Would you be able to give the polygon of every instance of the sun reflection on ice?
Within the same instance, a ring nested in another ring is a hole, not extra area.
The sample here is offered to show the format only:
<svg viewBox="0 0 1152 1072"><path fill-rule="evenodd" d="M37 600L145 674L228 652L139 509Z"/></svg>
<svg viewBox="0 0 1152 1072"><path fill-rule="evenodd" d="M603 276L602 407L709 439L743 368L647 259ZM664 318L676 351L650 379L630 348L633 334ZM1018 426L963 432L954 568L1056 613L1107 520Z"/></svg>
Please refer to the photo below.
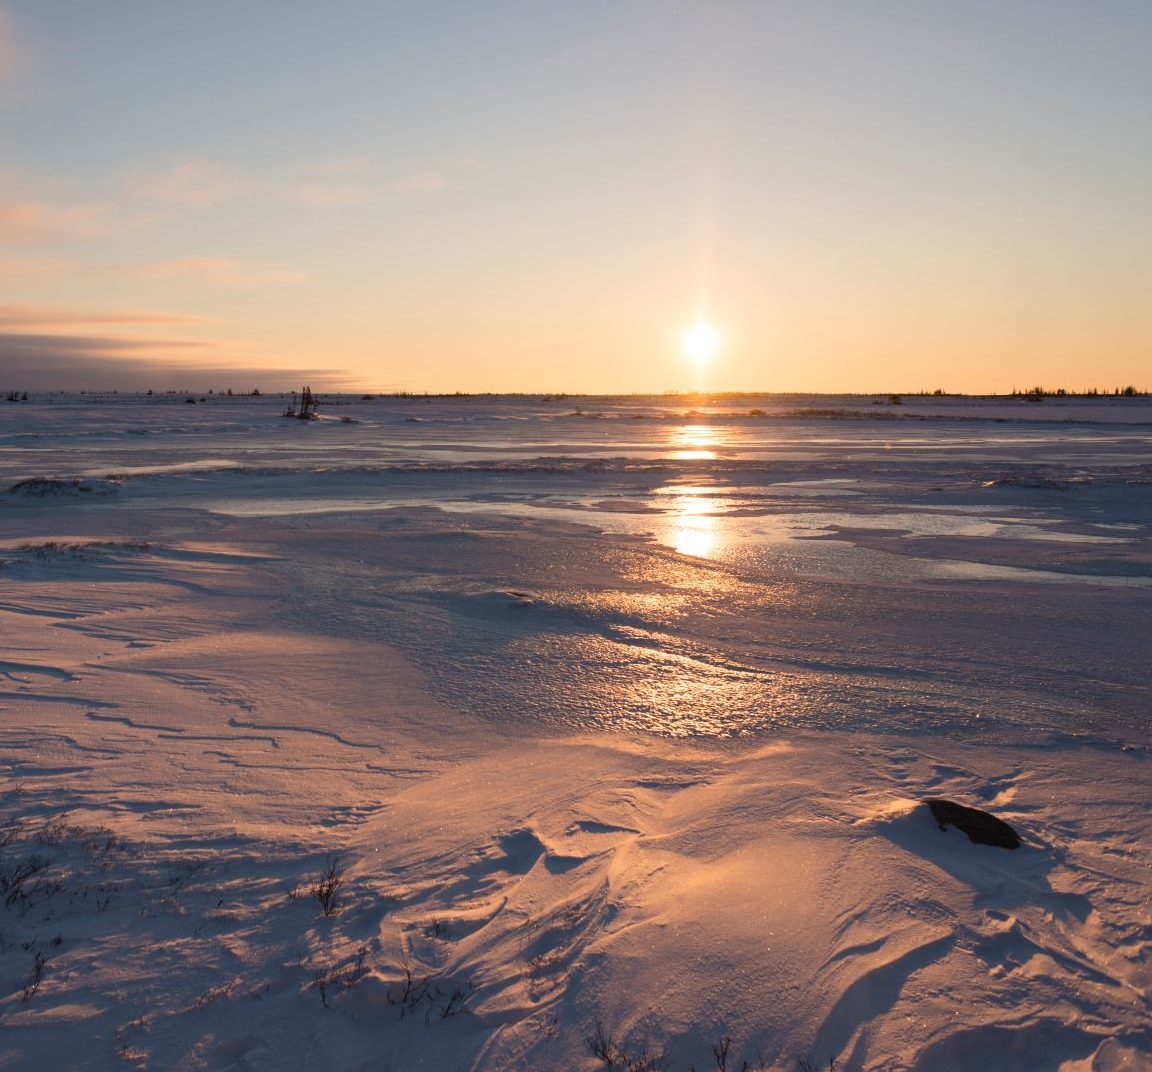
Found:
<svg viewBox="0 0 1152 1072"><path fill-rule="evenodd" d="M715 460L718 456L716 448L721 446L725 440L725 436L721 429L706 425L684 425L673 430L670 444L673 448L672 457L678 460Z"/></svg>
<svg viewBox="0 0 1152 1072"><path fill-rule="evenodd" d="M711 494L715 489L709 486L669 485L656 490L656 494L669 497L665 524L657 535L658 540L682 554L704 558L714 557L721 548L723 541L723 501Z"/></svg>

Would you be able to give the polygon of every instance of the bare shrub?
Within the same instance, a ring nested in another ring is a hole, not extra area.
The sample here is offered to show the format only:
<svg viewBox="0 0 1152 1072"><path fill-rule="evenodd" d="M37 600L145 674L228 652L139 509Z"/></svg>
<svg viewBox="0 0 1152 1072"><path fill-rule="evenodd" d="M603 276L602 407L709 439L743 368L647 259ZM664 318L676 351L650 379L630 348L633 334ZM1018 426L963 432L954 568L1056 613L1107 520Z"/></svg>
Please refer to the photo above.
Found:
<svg viewBox="0 0 1152 1072"><path fill-rule="evenodd" d="M476 988L471 978L464 976L462 982L439 978L435 973L417 977L407 963L403 969L404 979L390 988L386 993L387 1004L400 1008L401 1020L423 1009L425 1022L429 1023L434 1018L447 1019L464 1011Z"/></svg>
<svg viewBox="0 0 1152 1072"><path fill-rule="evenodd" d="M49 866L49 861L37 855L33 855L21 860L7 860L0 862L0 897L5 908L26 908L31 900L31 890L35 887L29 883Z"/></svg>
<svg viewBox="0 0 1152 1072"><path fill-rule="evenodd" d="M607 1069L622 1072L664 1072L667 1068L665 1056L661 1053L651 1051L645 1046L636 1053L631 1053L618 1043L612 1034L606 1030L601 1020L597 1018L594 1022L593 1031L584 1037L590 1053Z"/></svg>
<svg viewBox="0 0 1152 1072"><path fill-rule="evenodd" d="M329 995L340 993L356 985L367 973L366 959L368 951L368 945L362 945L357 950L356 954L347 962L331 965L316 972L314 976L312 985L318 992L325 1008L330 1008Z"/></svg>
<svg viewBox="0 0 1152 1072"><path fill-rule="evenodd" d="M40 987L44 974L46 962L42 952L36 951L32 968L22 987L22 995L21 999L24 1004L28 1003Z"/></svg>
<svg viewBox="0 0 1152 1072"><path fill-rule="evenodd" d="M333 917L339 910L338 892L346 879L338 855L331 855L328 860L325 870L311 888L310 893L320 903L324 917Z"/></svg>
<svg viewBox="0 0 1152 1072"><path fill-rule="evenodd" d="M821 1072L821 1066L817 1063L816 1059L810 1056L799 1057L797 1063L797 1072ZM828 1072L835 1072L836 1066L836 1057L831 1057L827 1066Z"/></svg>

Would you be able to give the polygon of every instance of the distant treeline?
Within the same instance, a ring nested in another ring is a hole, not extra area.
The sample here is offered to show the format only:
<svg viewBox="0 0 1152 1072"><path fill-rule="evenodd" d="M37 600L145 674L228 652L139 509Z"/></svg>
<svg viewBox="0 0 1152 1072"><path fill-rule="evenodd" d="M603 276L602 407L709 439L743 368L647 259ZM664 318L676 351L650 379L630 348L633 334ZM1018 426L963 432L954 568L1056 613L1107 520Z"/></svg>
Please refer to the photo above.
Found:
<svg viewBox="0 0 1152 1072"><path fill-rule="evenodd" d="M263 394L258 388L248 391L234 391L230 388L217 391L209 389L205 392L195 392L188 389L169 389L161 391L148 390L123 390L113 388L109 389L59 389L37 391L38 394L46 396L79 394L84 395L114 395L118 394L152 396L156 395L173 396L180 396L203 393L207 395L217 394L222 397L259 397ZM7 401L26 401L30 398L28 391L8 391L5 397Z"/></svg>
<svg viewBox="0 0 1152 1072"><path fill-rule="evenodd" d="M554 392L425 392L405 390L389 390L370 393L351 391L333 391L328 397L342 399L338 404L348 404L347 400L371 401L377 399L416 399L420 400L522 398L551 402L569 399L687 399L699 402L771 396L782 398L828 397L869 399L899 405L904 398L989 398L1005 397L1036 402L1049 398L1127 398L1148 397L1152 392L1130 385L1108 389L1095 388L1075 390L1037 386L1026 389L1013 388L1006 396L998 393L951 392L940 388L895 394L884 392L838 392L816 391L806 392L736 391L697 392L679 391L610 393L597 394ZM258 387L248 391L221 390L193 391L187 389L143 390L112 389L54 389L34 392L41 397L72 395L106 396L111 395L172 397L189 401L207 401L207 397L285 397L294 392L284 391L262 392ZM7 390L0 397L9 402L29 401L29 391Z"/></svg>
<svg viewBox="0 0 1152 1072"><path fill-rule="evenodd" d="M1013 389L1009 397L1020 398L1032 401L1038 401L1050 397L1065 397L1082 398L1105 397L1110 395L1114 397L1146 397L1149 392L1138 390L1135 386L1115 387L1110 391L1093 388L1080 391L1071 391L1064 388L1049 389L1038 385L1026 390Z"/></svg>

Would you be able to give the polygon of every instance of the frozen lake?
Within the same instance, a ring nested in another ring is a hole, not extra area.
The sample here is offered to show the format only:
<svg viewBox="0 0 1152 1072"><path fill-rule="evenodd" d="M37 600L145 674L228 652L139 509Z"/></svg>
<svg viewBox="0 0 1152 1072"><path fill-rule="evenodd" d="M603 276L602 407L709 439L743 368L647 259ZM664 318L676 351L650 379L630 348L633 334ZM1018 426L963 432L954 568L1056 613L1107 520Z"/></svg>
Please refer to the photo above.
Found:
<svg viewBox="0 0 1152 1072"><path fill-rule="evenodd" d="M303 558L283 565L293 582L281 614L338 635L394 643L427 672L440 699L490 720L691 735L746 735L784 726L1007 731L1032 736L1054 730L1143 737L1150 697L1152 569L1152 408L1145 399L1049 400L1039 404L1007 399L740 396L735 398L331 397L315 422L284 419L284 398L89 395L42 397L0 410L0 459L5 487L28 478L80 479L88 490L61 496L5 495L4 516L14 536L49 510L95 521L97 514L142 537L196 516L233 531L303 531Z"/></svg>
<svg viewBox="0 0 1152 1072"><path fill-rule="evenodd" d="M333 398L312 423L282 418L285 398L52 397L0 408L0 680L0 827L7 889L0 957L0 1057L19 1068L379 1068L485 1072L591 1068L588 1040L601 1024L626 1054L665 1051L669 1072L716 1066L720 1042L752 1069L940 1072L1149 1068L1149 701L1152 696L1152 410L1142 398L1085 403L950 399L741 399ZM1023 839L1014 853L941 830L922 803L938 796L992 811ZM318 899L325 874L340 878L333 912Z"/></svg>

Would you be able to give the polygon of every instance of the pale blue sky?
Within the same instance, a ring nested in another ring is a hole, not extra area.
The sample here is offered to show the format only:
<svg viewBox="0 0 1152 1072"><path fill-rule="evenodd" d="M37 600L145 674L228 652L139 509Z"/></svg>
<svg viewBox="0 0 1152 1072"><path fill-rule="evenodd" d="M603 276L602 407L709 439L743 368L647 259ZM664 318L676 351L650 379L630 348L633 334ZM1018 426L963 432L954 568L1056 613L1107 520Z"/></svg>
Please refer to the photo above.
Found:
<svg viewBox="0 0 1152 1072"><path fill-rule="evenodd" d="M344 369L358 385L422 388L659 390L687 385L678 335L700 314L714 321L723 343L707 385L751 389L1003 389L1040 380L1073 386L1147 380L1152 334L1146 296L1152 289L1152 5L1146 2L668 3L433 3L114 0L0 0L0 294L0 368L18 368L30 334L84 338L60 366L108 373L119 355L209 367Z"/></svg>

